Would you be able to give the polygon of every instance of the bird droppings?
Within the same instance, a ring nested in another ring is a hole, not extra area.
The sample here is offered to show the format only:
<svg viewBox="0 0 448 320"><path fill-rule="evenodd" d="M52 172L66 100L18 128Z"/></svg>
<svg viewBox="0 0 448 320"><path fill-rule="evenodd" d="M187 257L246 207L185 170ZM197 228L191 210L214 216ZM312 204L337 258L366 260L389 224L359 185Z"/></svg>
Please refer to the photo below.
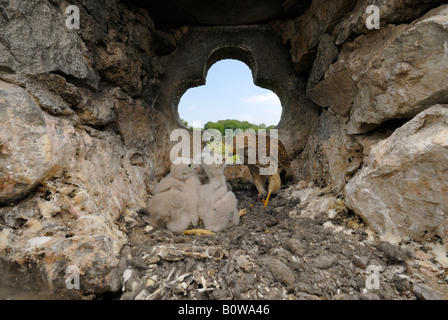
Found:
<svg viewBox="0 0 448 320"><path fill-rule="evenodd" d="M437 296L447 296L442 287L438 292L437 282L445 277L444 270L435 261L433 266L442 272L437 275L423 272L430 265L414 263L433 256L419 254L417 259L415 253L423 244L393 245L380 241L360 219L348 210L335 192L329 188L323 189L306 186L301 189L286 186L271 198L268 207L264 208L261 202L253 202L258 193L256 189L233 190L238 200L238 209L247 208L247 214L241 218L240 224L211 236L188 236L161 229L156 229L146 233L147 222L144 215L140 216L138 226L126 231L130 240L128 246L132 256L126 263L133 272L120 299L285 299L308 300L410 299L432 297L427 292L427 288L418 284L430 286ZM367 282L372 279L369 265L378 269L379 288L367 288ZM355 229L348 226L350 221L356 221L360 226ZM332 219L327 213L334 209Z"/></svg>

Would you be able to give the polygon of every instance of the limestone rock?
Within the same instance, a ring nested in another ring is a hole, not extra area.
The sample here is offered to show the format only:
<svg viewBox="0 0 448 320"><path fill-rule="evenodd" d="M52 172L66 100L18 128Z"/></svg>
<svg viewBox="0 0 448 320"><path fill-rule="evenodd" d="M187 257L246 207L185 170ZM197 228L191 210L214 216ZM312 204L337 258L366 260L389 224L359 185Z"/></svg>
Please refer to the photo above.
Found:
<svg viewBox="0 0 448 320"><path fill-rule="evenodd" d="M39 74L23 79L17 79L18 81L22 80L29 94L38 101L40 107L45 111L53 115L60 116L71 116L75 114L72 107L76 107L81 101L81 97L78 88L72 84L68 83L64 77L54 74Z"/></svg>
<svg viewBox="0 0 448 320"><path fill-rule="evenodd" d="M307 93L313 101L323 107L329 107L338 113L344 115L350 113L350 122L348 126L348 133L364 133L391 119L411 118L426 108L438 103L445 103L448 99L448 90L446 76L448 69L447 49L448 27L448 7L444 6L427 14L424 18L409 25L390 26L384 27L368 36L360 36L354 42L345 45L337 62L330 67L324 79Z"/></svg>
<svg viewBox="0 0 448 320"><path fill-rule="evenodd" d="M147 11L131 9L121 1L108 0L100 3L85 0L80 8L83 24L78 32L92 53L95 66L102 82L119 87L128 94L133 97L144 95L149 99L147 90L150 83L155 82L151 65L154 55L152 47L154 24Z"/></svg>
<svg viewBox="0 0 448 320"><path fill-rule="evenodd" d="M0 203L15 201L23 197L45 178L49 178L66 163L66 157L70 156L69 146L62 133L68 134L69 130L62 121L46 116L31 97L22 88L0 81L0 117L1 121L0 132Z"/></svg>
<svg viewBox="0 0 448 320"><path fill-rule="evenodd" d="M100 41L104 42L107 38L108 30L112 32L117 28L117 24L120 14L115 0L106 0L101 2L87 1L82 1L82 5L78 6L80 11L80 15L82 18L82 24L77 32L80 37L91 51ZM57 2L60 0L55 0L53 1Z"/></svg>
<svg viewBox="0 0 448 320"><path fill-rule="evenodd" d="M447 6L441 6L423 14L446 0L332 1L312 0L262 1L226 1L204 5L204 0L168 1L162 6L131 0L73 0L80 10L81 29L66 29L66 0L0 0L0 271L0 298L96 298L105 293L130 298L244 298L326 298L413 298L406 273L398 275L399 281L390 281L408 257L386 242L375 244L374 232L354 220L344 202L343 188L348 205L385 240L420 239L435 236L447 239L447 125L448 121ZM147 218L144 211L158 178L165 176L170 163L170 133L181 126L177 106L186 89L204 84L209 66L226 58L240 59L251 68L255 84L275 92L284 106L278 132L293 162L300 184L282 189L263 212L259 203L252 206L251 179L246 166L226 167L226 177L238 191L241 206L253 211L239 228L230 229L221 235L222 245L216 246L216 239L198 239L145 228ZM433 261L420 260L415 266L425 275L443 280L443 266L447 265L445 244L432 248ZM361 294L365 279L355 269L378 263L384 267L382 288L374 294ZM381 30L365 30L366 4L377 4L381 11ZM81 289L69 290L66 285L68 266L79 268ZM416 297L430 297L426 288L413 286Z"/></svg>
<svg viewBox="0 0 448 320"><path fill-rule="evenodd" d="M86 90L84 92L84 101L78 107L76 111L82 123L88 125L95 127L100 126L106 125L114 120L116 116L115 103L115 94L121 91L119 88L116 88L111 90L107 90L92 94L90 91Z"/></svg>
<svg viewBox="0 0 448 320"><path fill-rule="evenodd" d="M370 5L376 5L380 10L380 23L383 27L388 24L397 24L401 22L409 21L417 18L429 8L434 7L443 3L443 0L393 0L383 1L361 0L356 2L356 4L352 11L335 27L333 33L336 37L336 46L347 40L352 33L365 33L369 31L366 27L365 24L369 14L366 12L366 8Z"/></svg>
<svg viewBox="0 0 448 320"><path fill-rule="evenodd" d="M389 45L376 55L369 62L370 67L365 76L358 84L359 91L355 99L351 115L351 131L355 133L366 130L373 126L394 118L408 118L437 103L444 103L448 101L448 83L445 78L448 71L448 41L448 5L445 10L436 15L420 21L391 41Z"/></svg>
<svg viewBox="0 0 448 320"><path fill-rule="evenodd" d="M0 282L0 298L82 298L85 294L118 291L126 257L121 250L128 240L118 221L122 217L135 217L138 221L140 209L145 207L155 182L154 152L153 136L162 125L146 101L135 101L122 91L126 90L137 95L143 91L148 101L154 99L145 85L150 80L155 89L156 79L149 79L151 50L150 39L152 21L147 13L140 13L115 0L74 2L81 10L81 30L68 30L65 25L65 2L60 0L44 1L40 0L18 1L0 1L0 172L0 268L3 272ZM81 290L69 290L66 286L68 265L79 268ZM102 54L101 49L109 46L112 53ZM100 82L98 69L104 76Z"/></svg>
<svg viewBox="0 0 448 320"><path fill-rule="evenodd" d="M45 89L61 97L71 107L76 107L81 101L81 96L79 91L77 87L69 82L63 77L56 74L46 73L44 74L39 74L33 77L32 78L32 82L41 86Z"/></svg>
<svg viewBox="0 0 448 320"><path fill-rule="evenodd" d="M149 14L145 11L140 11L137 13L135 13L135 16L129 18L127 25L129 31L129 35L131 42L141 49L147 54L151 54L153 37L152 32L154 29L154 24Z"/></svg>
<svg viewBox="0 0 448 320"><path fill-rule="evenodd" d="M350 11L354 7L354 2L350 0L327 1L319 0L315 0L304 14L295 20L289 22L289 26L285 27L287 33L282 36L284 41L289 40L292 46L291 51L293 62L299 64L307 55L313 51L318 44L323 34L332 31L336 23L342 18L344 14Z"/></svg>
<svg viewBox="0 0 448 320"><path fill-rule="evenodd" d="M76 153L60 152L66 156L65 170L45 180L37 190L25 200L11 207L7 206L0 208L0 216L6 224L0 236L0 259L8 273L4 274L4 278L13 292L12 295L22 291L35 297L45 293L45 297L58 297L71 296L77 292L103 292L119 290L120 278L117 274L122 271L121 258L121 249L127 242L127 237L119 228L117 221L121 215L135 214L144 207L149 199L151 181L155 178L151 162L134 165L132 159L134 155L133 151L123 147L120 136L86 127L77 129L70 135L67 130L58 132L62 137L75 147ZM26 289L20 281L23 277L12 266L26 264L31 266L35 263L36 267L25 272L32 273L43 279L43 284L38 288ZM66 268L71 265L76 266L80 271L81 291L72 292L65 287Z"/></svg>
<svg viewBox="0 0 448 320"><path fill-rule="evenodd" d="M443 296L443 295L436 291L432 288L426 285L419 283L417 283L413 285L413 290L415 295L421 300L445 300Z"/></svg>
<svg viewBox="0 0 448 320"><path fill-rule="evenodd" d="M124 43L111 41L107 43L106 47L102 46L98 46L97 57L97 66L102 79L111 82L122 87L124 91L128 93L132 96L137 96L141 94L143 83L142 85L143 69L143 62L133 53L129 52L127 45Z"/></svg>
<svg viewBox="0 0 448 320"><path fill-rule="evenodd" d="M116 114L116 125L125 145L129 148L134 148L147 151L150 144L155 140L156 132L162 134L161 126L162 122L162 117L159 112L148 106L143 100L134 100L121 91L117 89L114 93L114 106Z"/></svg>
<svg viewBox="0 0 448 320"><path fill-rule="evenodd" d="M281 261L270 256L263 258L259 261L261 265L269 270L272 275L276 280L285 284L286 285L290 285L294 284L296 280L294 274L290 268L285 264Z"/></svg>
<svg viewBox="0 0 448 320"><path fill-rule="evenodd" d="M347 204L357 213L384 239L395 241L403 238L420 239L438 235L444 239L448 238L448 231L446 227L448 222L447 174L448 154L448 105L436 105L419 114L413 119L397 130L387 139L379 143L372 148L363 168L346 186L346 196Z"/></svg>
<svg viewBox="0 0 448 320"><path fill-rule="evenodd" d="M295 160L292 165L296 172L298 179L312 181L318 186L325 186L331 183L335 187L341 190L344 188L346 182L351 178L362 163L363 156L362 147L355 139L347 134L344 127L346 119L330 111L323 111L318 122L316 122L304 150L300 156L299 161Z"/></svg>
<svg viewBox="0 0 448 320"><path fill-rule="evenodd" d="M332 63L336 61L339 53L338 48L335 46L333 38L329 34L324 34L321 39L318 46L317 52L317 56L310 73L307 86L307 90L312 89L323 77L325 73L328 69Z"/></svg>
<svg viewBox="0 0 448 320"><path fill-rule="evenodd" d="M323 187L328 185L330 179L328 170L329 168L328 160L324 154L322 148L322 142L329 138L327 137L325 132L320 130L322 121L322 115L319 120L314 123L310 133L306 141L306 144L303 150L291 163L291 168L294 173L296 180L312 181L317 186Z"/></svg>
<svg viewBox="0 0 448 320"><path fill-rule="evenodd" d="M0 71L13 72L15 67L14 66L18 64L17 63L15 59L3 44L0 43Z"/></svg>
<svg viewBox="0 0 448 320"><path fill-rule="evenodd" d="M84 85L96 88L98 84L98 78L92 66L86 47L74 30L68 29L65 24L63 9L56 6L50 2L42 0L36 1L25 1L13 0L7 2L8 4L2 8L2 14L4 18L0 21L0 39L2 43L1 52L8 51L6 61L0 65L0 69L12 70L17 73L34 74L53 72L72 77Z"/></svg>
<svg viewBox="0 0 448 320"><path fill-rule="evenodd" d="M313 266L320 269L329 269L335 262L336 258L330 255L322 254L321 254L313 260Z"/></svg>
<svg viewBox="0 0 448 320"><path fill-rule="evenodd" d="M324 111L322 120L326 122L324 125L323 130L330 132L329 138L322 142L322 149L323 153L328 160L328 169L332 184L340 190L344 189L345 185L358 169L361 165L363 160L363 148L352 136L348 135L344 127L344 118L341 117L328 111L326 116Z"/></svg>

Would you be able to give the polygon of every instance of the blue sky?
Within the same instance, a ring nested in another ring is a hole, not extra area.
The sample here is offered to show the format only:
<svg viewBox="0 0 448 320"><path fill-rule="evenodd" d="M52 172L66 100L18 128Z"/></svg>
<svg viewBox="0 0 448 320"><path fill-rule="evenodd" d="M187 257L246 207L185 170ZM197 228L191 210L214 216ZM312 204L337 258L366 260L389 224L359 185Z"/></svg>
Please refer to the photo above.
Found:
<svg viewBox="0 0 448 320"><path fill-rule="evenodd" d="M254 85L251 71L247 65L239 61L233 60L221 60L213 65L209 70L206 80L206 85L189 89L183 96L180 101L178 109L180 117L192 125L194 121L200 121L202 127L209 121L215 121L229 119L245 120L255 124L277 125L280 120L282 110L280 100L272 91L261 88Z"/></svg>

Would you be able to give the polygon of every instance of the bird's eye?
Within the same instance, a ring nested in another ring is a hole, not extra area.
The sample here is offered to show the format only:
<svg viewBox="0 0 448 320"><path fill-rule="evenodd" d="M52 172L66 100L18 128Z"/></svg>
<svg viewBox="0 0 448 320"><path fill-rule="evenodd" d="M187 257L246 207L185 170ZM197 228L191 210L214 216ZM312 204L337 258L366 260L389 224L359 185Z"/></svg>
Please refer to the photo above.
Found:
<svg viewBox="0 0 448 320"><path fill-rule="evenodd" d="M191 164L189 164L188 167L191 168Z"/></svg>

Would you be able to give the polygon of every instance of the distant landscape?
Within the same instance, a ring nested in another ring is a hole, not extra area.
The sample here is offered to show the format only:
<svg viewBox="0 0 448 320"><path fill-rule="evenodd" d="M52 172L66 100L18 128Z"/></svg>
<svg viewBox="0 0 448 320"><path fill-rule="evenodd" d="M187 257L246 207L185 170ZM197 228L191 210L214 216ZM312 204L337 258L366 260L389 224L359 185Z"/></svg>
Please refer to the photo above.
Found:
<svg viewBox="0 0 448 320"><path fill-rule="evenodd" d="M226 120L220 120L216 122L208 121L204 126L203 130L211 129L215 129L219 130L222 135L225 136L225 130L228 129L235 130L240 129L243 131L250 129L257 131L260 129L264 129L268 131L277 127L274 125L267 126L263 123L259 124L254 124L247 121L241 121L233 119L228 119ZM182 119L183 124L188 128L192 128L186 120Z"/></svg>
<svg viewBox="0 0 448 320"><path fill-rule="evenodd" d="M251 129L257 132L258 130L263 129L267 132L277 127L273 125L267 127L264 123L258 124L254 124L247 121L241 121L233 119L221 120L214 122L210 121L205 124L203 128L194 128L189 125L188 121L181 119L182 123L189 129L198 130L198 129L202 130L215 129L219 131L222 136L223 140L219 141L215 141L212 137L209 137L209 142L208 140L207 145L215 154L220 152L227 162L235 163L239 161L239 157L236 155L229 157L228 154L230 146L228 140L223 143L225 138L230 140L234 135L233 133L230 137L226 137L225 132L226 129L231 129L234 133L238 128L244 132L249 129Z"/></svg>

